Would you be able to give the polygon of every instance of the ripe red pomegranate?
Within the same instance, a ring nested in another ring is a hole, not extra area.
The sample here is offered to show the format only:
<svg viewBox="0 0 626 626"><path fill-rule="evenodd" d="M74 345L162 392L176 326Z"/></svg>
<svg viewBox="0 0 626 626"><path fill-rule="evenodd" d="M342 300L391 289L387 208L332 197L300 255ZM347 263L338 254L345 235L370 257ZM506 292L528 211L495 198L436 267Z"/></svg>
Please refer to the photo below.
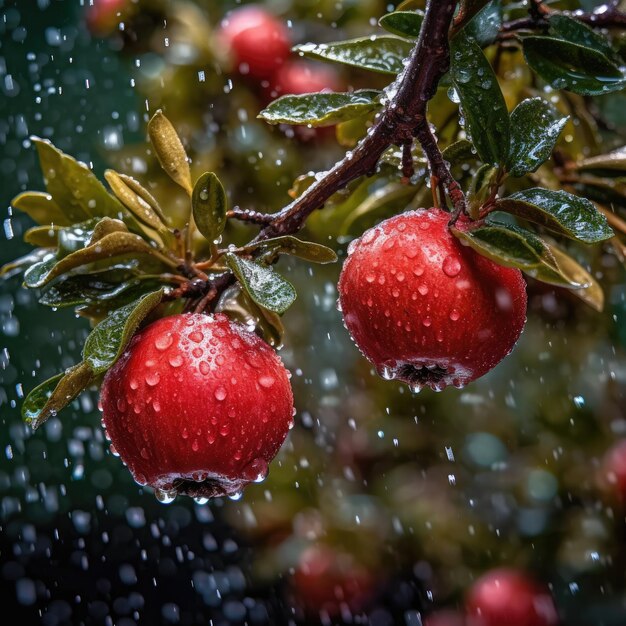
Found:
<svg viewBox="0 0 626 626"><path fill-rule="evenodd" d="M404 380L416 392L426 385L438 391L451 384L461 387L490 370L510 352L524 327L527 301L524 281L519 270L500 266L463 245L448 231L449 214L439 209L422 210L398 215L365 232L361 238L352 243L339 280L339 304L347 328L359 348L384 378ZM457 223L458 228L467 228L469 221L461 218Z"/></svg>
<svg viewBox="0 0 626 626"><path fill-rule="evenodd" d="M154 322L135 336L122 356L105 376L101 392L103 422L114 450L128 466L136 482L156 488L159 499L170 499L178 493L200 498L228 495L236 497L245 485L264 478L269 464L279 449L293 423L293 399L288 372L275 352L257 336L222 315L183 314L166 317Z"/></svg>
<svg viewBox="0 0 626 626"><path fill-rule="evenodd" d="M331 66L309 63L302 60L291 60L286 62L276 71L271 80L270 98L274 99L282 95L291 94L297 95L315 92L330 91L334 92L343 90L343 85L335 69Z"/></svg>
<svg viewBox="0 0 626 626"><path fill-rule="evenodd" d="M218 41L232 57L235 66L241 74L248 75L257 80L269 79L276 70L282 65L289 55L291 46L288 29L268 11L256 5L250 5L233 11L223 20L218 33Z"/></svg>
<svg viewBox="0 0 626 626"><path fill-rule="evenodd" d="M524 574L512 569L497 569L489 572L475 582L468 594L466 600L467 626L556 626L559 622L558 614L552 597L548 591Z"/></svg>
<svg viewBox="0 0 626 626"><path fill-rule="evenodd" d="M318 614L322 609L332 615L340 614L342 604L355 613L363 609L372 595L374 581L371 574L349 554L338 552L326 546L315 545L308 548L302 553L294 574L293 583L298 603L308 612Z"/></svg>
<svg viewBox="0 0 626 626"><path fill-rule="evenodd" d="M626 438L614 444L605 454L601 464L599 478L600 486L611 492L616 499L623 504L626 504Z"/></svg>

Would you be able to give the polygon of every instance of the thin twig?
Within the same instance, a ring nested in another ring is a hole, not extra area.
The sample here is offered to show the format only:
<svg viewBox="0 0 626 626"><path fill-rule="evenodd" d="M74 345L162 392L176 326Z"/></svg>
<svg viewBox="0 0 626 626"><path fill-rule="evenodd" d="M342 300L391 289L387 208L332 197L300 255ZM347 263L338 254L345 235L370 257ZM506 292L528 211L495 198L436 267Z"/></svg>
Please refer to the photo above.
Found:
<svg viewBox="0 0 626 626"><path fill-rule="evenodd" d="M275 216L271 214L264 213L250 209L240 209L239 207L235 207L228 211L226 215L227 219L234 218L246 222L261 225L267 225L273 220Z"/></svg>

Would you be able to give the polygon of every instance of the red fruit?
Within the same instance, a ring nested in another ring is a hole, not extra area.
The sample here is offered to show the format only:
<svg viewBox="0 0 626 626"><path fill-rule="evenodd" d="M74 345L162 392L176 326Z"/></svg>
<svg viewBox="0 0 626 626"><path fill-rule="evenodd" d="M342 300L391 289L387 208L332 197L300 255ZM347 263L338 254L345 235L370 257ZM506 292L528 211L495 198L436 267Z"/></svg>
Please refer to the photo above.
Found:
<svg viewBox="0 0 626 626"><path fill-rule="evenodd" d="M299 60L285 62L276 72L271 81L271 99L282 95L293 94L297 95L315 92L341 91L343 87L338 75L332 67L314 64Z"/></svg>
<svg viewBox="0 0 626 626"><path fill-rule="evenodd" d="M347 329L362 352L375 366L383 378L394 378L407 382L415 392L427 385L437 391L451 384L460 387L489 371L510 352L524 327L527 301L524 281L519 270L500 266L460 243L448 230L450 214L438 209L408 212L388 219L351 244L339 281L339 302ZM457 221L457 228L467 228L470 221L464 219Z"/></svg>
<svg viewBox="0 0 626 626"><path fill-rule="evenodd" d="M497 569L489 572L475 582L467 595L466 602L467 622L468 626L556 626L559 622L557 611L552 597L549 592L523 573L510 569Z"/></svg>
<svg viewBox="0 0 626 626"><path fill-rule="evenodd" d="M233 11L222 23L218 35L218 39L232 57L235 66L241 74L247 75L260 80L270 78L277 68L281 66L289 55L291 46L289 33L285 25L264 9L253 4Z"/></svg>
<svg viewBox="0 0 626 626"><path fill-rule="evenodd" d="M123 355L109 371L104 380L101 393L103 421L112 445L128 467L138 483L152 486L162 498L174 496L176 492L202 498L239 494L245 484L264 479L269 464L282 444L293 421L293 398L287 371L274 351L258 337L222 315L185 314L166 317L154 322L136 335Z"/></svg>
<svg viewBox="0 0 626 626"><path fill-rule="evenodd" d="M303 552L295 572L293 581L298 602L307 612L316 613L323 610L332 615L338 614L343 604L355 613L362 610L371 594L373 586L372 577L364 567L356 562L351 555L337 552L329 547L321 546L311 546Z"/></svg>
<svg viewBox="0 0 626 626"><path fill-rule="evenodd" d="M91 33L98 36L105 36L109 34L118 27L123 18L122 14L128 5L128 0L94 0L93 4L87 7L85 17L87 25Z"/></svg>
<svg viewBox="0 0 626 626"><path fill-rule="evenodd" d="M626 439L617 442L606 452L601 465L600 476L601 485L614 493L617 498L623 503L626 503Z"/></svg>

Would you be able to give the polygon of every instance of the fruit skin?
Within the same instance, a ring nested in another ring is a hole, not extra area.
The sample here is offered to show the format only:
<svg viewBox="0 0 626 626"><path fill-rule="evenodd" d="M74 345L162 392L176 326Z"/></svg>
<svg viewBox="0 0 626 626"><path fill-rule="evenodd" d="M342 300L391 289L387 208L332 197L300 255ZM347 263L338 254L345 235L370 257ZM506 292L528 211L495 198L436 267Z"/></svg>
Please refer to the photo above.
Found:
<svg viewBox="0 0 626 626"><path fill-rule="evenodd" d="M149 325L134 337L125 352L105 376L101 392L103 423L113 446L137 481L173 496L175 491L196 497L210 497L238 494L247 483L264 479L269 464L282 444L293 422L293 398L288 372L275 352L257 336L222 315L181 314L163 318Z"/></svg>
<svg viewBox="0 0 626 626"><path fill-rule="evenodd" d="M513 569L502 568L490 571L476 581L467 595L466 600L467 626L556 626L559 622L558 614L552 597L548 591L523 573Z"/></svg>
<svg viewBox="0 0 626 626"><path fill-rule="evenodd" d="M527 300L524 281L519 270L500 266L460 243L449 231L450 214L438 209L405 212L389 219L369 230L351 245L339 279L339 304L347 328L358 347L384 378L394 378L407 382L415 392L427 385L437 391L451 384L461 387L490 370L512 350L525 324ZM461 230L472 222L462 217L455 225Z"/></svg>
<svg viewBox="0 0 626 626"><path fill-rule="evenodd" d="M254 5L250 5L231 12L223 21L218 32L218 44L224 47L226 51L232 58L234 65L240 73L258 80L269 79L274 73L285 61L289 55L291 46L289 32L285 25L264 9Z"/></svg>

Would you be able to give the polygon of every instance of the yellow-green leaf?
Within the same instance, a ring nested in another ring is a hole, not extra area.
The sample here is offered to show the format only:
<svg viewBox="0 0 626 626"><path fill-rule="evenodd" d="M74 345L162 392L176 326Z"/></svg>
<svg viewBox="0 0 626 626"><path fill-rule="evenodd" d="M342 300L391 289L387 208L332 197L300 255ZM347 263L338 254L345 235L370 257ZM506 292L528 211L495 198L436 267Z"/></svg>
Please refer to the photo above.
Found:
<svg viewBox="0 0 626 626"><path fill-rule="evenodd" d="M227 201L224 189L218 177L212 172L205 172L197 180L192 193L192 209L194 220L198 229L208 241L213 242L219 238L223 231L226 223Z"/></svg>
<svg viewBox="0 0 626 626"><path fill-rule="evenodd" d="M28 191L20 194L11 201L11 206L29 215L33 220L39 224L53 224L62 226L71 224L71 222L54 200L49 193Z"/></svg>

